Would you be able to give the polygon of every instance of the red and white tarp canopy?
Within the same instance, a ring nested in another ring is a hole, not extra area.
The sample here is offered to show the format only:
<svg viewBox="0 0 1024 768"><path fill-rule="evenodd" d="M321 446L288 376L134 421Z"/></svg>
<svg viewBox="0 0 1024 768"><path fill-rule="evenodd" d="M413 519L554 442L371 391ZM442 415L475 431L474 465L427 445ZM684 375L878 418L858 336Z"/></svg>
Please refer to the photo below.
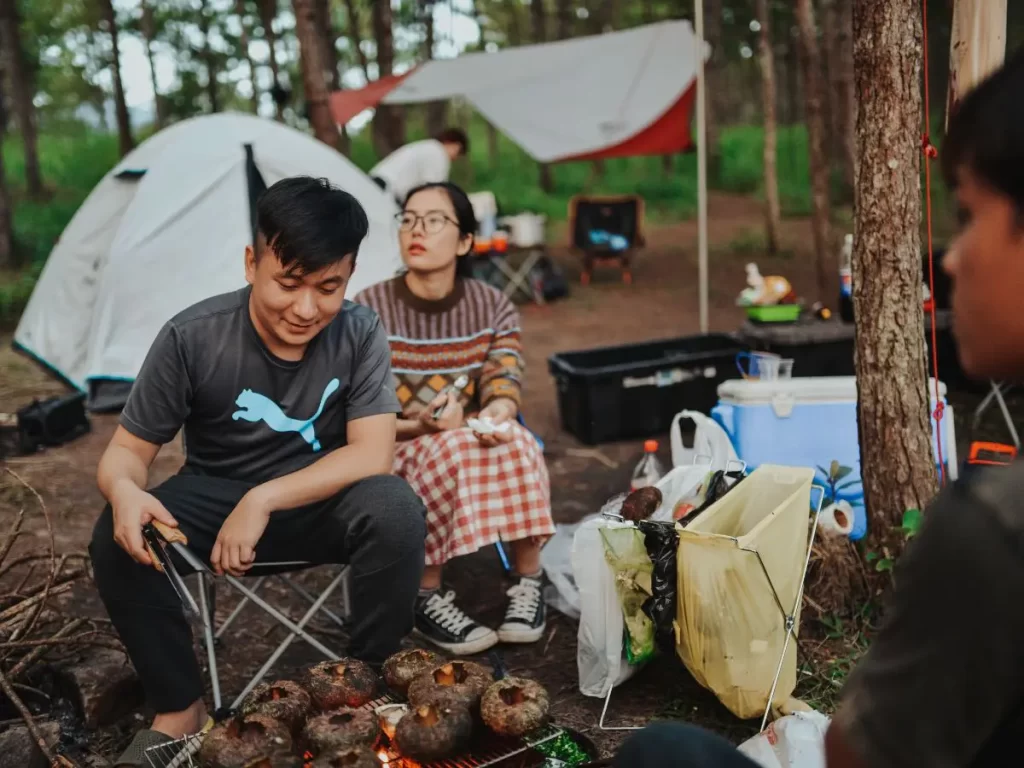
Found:
<svg viewBox="0 0 1024 768"><path fill-rule="evenodd" d="M539 162L550 162L680 152L692 145L689 125L697 75L696 37L689 21L669 21L612 33L425 62L408 72L376 81L362 89L336 92L331 95L332 115L342 126L363 110L381 104L409 104L463 97L491 122Z"/></svg>

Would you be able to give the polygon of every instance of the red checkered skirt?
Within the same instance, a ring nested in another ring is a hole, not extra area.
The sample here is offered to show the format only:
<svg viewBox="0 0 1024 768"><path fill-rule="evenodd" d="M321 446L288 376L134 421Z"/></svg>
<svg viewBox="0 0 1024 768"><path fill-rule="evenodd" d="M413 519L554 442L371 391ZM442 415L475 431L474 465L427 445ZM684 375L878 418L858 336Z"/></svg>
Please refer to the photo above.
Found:
<svg viewBox="0 0 1024 768"><path fill-rule="evenodd" d="M483 447L471 429L464 427L401 442L396 446L394 472L408 482L426 505L426 565L438 565L498 541L514 541L530 538L544 540L556 531L551 516L549 476L540 446L532 434L517 423L512 423L512 440L494 447Z"/></svg>

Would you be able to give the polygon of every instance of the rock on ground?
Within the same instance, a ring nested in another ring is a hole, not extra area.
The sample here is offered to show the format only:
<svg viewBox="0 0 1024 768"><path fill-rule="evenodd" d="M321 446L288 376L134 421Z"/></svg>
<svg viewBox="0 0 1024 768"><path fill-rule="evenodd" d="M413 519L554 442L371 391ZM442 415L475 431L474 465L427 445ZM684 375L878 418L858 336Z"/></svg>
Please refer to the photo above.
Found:
<svg viewBox="0 0 1024 768"><path fill-rule="evenodd" d="M22 724L8 729L0 734L0 768L49 768L48 762L36 744L27 727ZM39 730L47 744L51 749L56 745L60 737L60 729L57 723L51 721L37 723Z"/></svg>
<svg viewBox="0 0 1024 768"><path fill-rule="evenodd" d="M110 725L142 704L143 696L141 685L125 654L111 649L90 649L90 651L75 661L60 668L57 672L69 694L77 703L86 727L92 730Z"/></svg>

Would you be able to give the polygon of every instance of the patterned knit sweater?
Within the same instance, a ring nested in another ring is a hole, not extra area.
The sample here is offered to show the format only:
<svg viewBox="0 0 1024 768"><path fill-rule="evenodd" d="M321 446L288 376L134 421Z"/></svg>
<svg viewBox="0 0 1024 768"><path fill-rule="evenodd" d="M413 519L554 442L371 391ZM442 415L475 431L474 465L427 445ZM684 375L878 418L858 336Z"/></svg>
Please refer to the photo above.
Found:
<svg viewBox="0 0 1024 768"><path fill-rule="evenodd" d="M413 417L444 388L464 373L471 379L459 398L468 413L475 412L497 397L508 398L520 404L521 384L524 371L518 311L504 294L483 282L471 279L457 279L454 291L444 299L431 301L414 296L401 275L391 280L371 286L356 296L354 301L368 306L377 312L388 334L396 392L406 417Z"/></svg>

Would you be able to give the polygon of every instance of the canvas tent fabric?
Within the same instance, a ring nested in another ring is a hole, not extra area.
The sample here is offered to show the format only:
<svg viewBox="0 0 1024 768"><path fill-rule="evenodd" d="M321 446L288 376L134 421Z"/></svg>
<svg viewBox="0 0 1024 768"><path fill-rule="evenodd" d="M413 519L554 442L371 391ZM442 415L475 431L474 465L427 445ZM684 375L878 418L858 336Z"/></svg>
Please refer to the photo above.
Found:
<svg viewBox="0 0 1024 768"><path fill-rule="evenodd" d="M777 707L786 703L795 688L797 644L788 633L787 617L794 617L794 638L799 626L799 612L811 530L811 493L814 469L763 464L685 527L678 526L677 569L677 619L675 623L677 654L697 681L712 692L734 714L743 720L764 714L770 703Z"/></svg>
<svg viewBox="0 0 1024 768"><path fill-rule="evenodd" d="M244 286L244 247L252 242L252 193L285 177L300 175L323 177L354 195L364 207L370 221L370 233L361 247L348 295L393 276L401 266L395 223L396 205L370 178L338 152L303 133L276 122L244 114L222 113L187 120L162 130L131 152L99 182L69 223L49 257L14 335L14 344L80 390L89 392L89 406L95 410L120 407L153 339L165 321L194 302Z"/></svg>
<svg viewBox="0 0 1024 768"><path fill-rule="evenodd" d="M487 119L540 163L620 156L673 153L688 149L692 143L689 125L697 75L697 40L689 21L668 21L612 33L429 61L405 73L377 81L363 89L334 92L331 97L332 112L338 124L345 124L361 111L377 104L406 104L464 97Z"/></svg>

